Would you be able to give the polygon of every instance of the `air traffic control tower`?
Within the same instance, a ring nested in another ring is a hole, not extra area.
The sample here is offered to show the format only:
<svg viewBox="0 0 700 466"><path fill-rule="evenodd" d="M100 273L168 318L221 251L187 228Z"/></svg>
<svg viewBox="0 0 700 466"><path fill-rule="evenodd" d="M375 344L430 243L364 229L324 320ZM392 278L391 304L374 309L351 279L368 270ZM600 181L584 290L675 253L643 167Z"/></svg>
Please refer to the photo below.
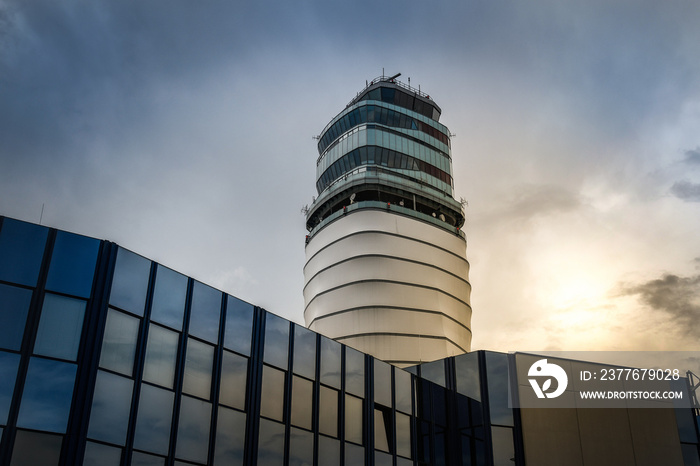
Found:
<svg viewBox="0 0 700 466"><path fill-rule="evenodd" d="M307 230L304 299L306 325L311 329L386 361L402 367L468 352L471 344L469 263L466 259L466 240L462 228L465 218L463 205L454 199L449 129L438 122L442 110L427 94L398 81L396 76L375 78L325 127L319 136L316 183L318 196L306 212Z"/></svg>

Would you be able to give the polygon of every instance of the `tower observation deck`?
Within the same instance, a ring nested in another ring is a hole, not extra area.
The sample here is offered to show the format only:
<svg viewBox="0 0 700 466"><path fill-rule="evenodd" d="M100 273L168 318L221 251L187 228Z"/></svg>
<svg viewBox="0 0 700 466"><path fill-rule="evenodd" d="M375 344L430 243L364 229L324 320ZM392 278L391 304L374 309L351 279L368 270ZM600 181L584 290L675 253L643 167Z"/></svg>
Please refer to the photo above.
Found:
<svg viewBox="0 0 700 466"><path fill-rule="evenodd" d="M307 236L304 275L305 321L309 328L393 364L406 366L468 352L471 344L469 263L466 259L466 240L462 229L465 219L463 205L453 198L452 162L449 130L439 122L441 109L428 95L399 81L394 77L382 76L373 80L324 128L319 137L316 182L318 196L306 213Z"/></svg>

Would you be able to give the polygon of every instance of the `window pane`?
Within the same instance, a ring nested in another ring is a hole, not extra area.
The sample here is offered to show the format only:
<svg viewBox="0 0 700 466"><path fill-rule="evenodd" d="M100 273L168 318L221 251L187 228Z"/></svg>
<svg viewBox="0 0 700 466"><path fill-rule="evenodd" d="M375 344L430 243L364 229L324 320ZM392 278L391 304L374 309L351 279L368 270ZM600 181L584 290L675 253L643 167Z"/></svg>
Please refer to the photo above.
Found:
<svg viewBox="0 0 700 466"><path fill-rule="evenodd" d="M120 466L122 449L88 441L86 444L86 448L82 465L85 466Z"/></svg>
<svg viewBox="0 0 700 466"><path fill-rule="evenodd" d="M492 424L496 424L513 426L513 418L512 409L508 408L508 354L495 353L487 351L485 354L486 361L487 381L489 396L489 404Z"/></svg>
<svg viewBox="0 0 700 466"><path fill-rule="evenodd" d="M389 429L391 425L390 420L390 411L386 411L374 408L374 429L375 449L389 452L389 440L391 437Z"/></svg>
<svg viewBox="0 0 700 466"><path fill-rule="evenodd" d="M47 228L13 219L5 218L2 223L2 230L0 230L0 280L31 286L35 286L43 257L44 249L48 232Z"/></svg>
<svg viewBox="0 0 700 466"><path fill-rule="evenodd" d="M325 384L330 385L336 388L340 389L341 373L341 345L338 343L328 338L322 336L321 339L320 381Z"/></svg>
<svg viewBox="0 0 700 466"><path fill-rule="evenodd" d="M241 409L245 409L245 401L247 381L248 358L243 357L224 350L223 355L219 401L221 403L233 407Z"/></svg>
<svg viewBox="0 0 700 466"><path fill-rule="evenodd" d="M285 372L276 369L269 366L263 366L263 374L261 400L261 415L267 417L277 420L283 421L284 396L285 382Z"/></svg>
<svg viewBox="0 0 700 466"><path fill-rule="evenodd" d="M4 348L14 350L20 349L24 332L27 316L32 294L31 290L0 284L0 348Z"/></svg>
<svg viewBox="0 0 700 466"><path fill-rule="evenodd" d="M157 322L180 331L182 331L184 310L187 290L187 277L163 266L158 265L150 319Z"/></svg>
<svg viewBox="0 0 700 466"><path fill-rule="evenodd" d="M506 427L492 426L491 431L492 435L494 462L494 466L508 466L514 464L511 460L515 456L513 440L513 429Z"/></svg>
<svg viewBox="0 0 700 466"><path fill-rule="evenodd" d="M44 300L34 349L34 353L73 361L77 359L86 305L86 301L47 293Z"/></svg>
<svg viewBox="0 0 700 466"><path fill-rule="evenodd" d="M134 441L134 448L164 455L168 453L169 439L171 427L171 419L173 408L174 393L145 384L142 384L141 389Z"/></svg>
<svg viewBox="0 0 700 466"><path fill-rule="evenodd" d="M340 459L340 440L330 438L323 436L319 436L318 439L319 444L318 453L318 464L325 466L335 466L339 465Z"/></svg>
<svg viewBox="0 0 700 466"><path fill-rule="evenodd" d="M150 325L148 332L149 332L145 358L143 380L157 384L171 389L173 385L179 338L179 334L156 325Z"/></svg>
<svg viewBox="0 0 700 466"><path fill-rule="evenodd" d="M181 400L176 450L176 456L181 459L203 463L207 462L209 439L209 433L211 414L211 403L195 399L184 395Z"/></svg>
<svg viewBox="0 0 700 466"><path fill-rule="evenodd" d="M477 401L481 401L480 388L480 378L478 362L478 353L468 353L455 357L456 386L457 392L465 395Z"/></svg>
<svg viewBox="0 0 700 466"><path fill-rule="evenodd" d="M88 433L89 438L124 446L131 407L133 384L132 380L104 371L98 371L93 400Z"/></svg>
<svg viewBox="0 0 700 466"><path fill-rule="evenodd" d="M361 466L365 465L364 448L350 443L345 443L345 466Z"/></svg>
<svg viewBox="0 0 700 466"><path fill-rule="evenodd" d="M374 401L387 407L391 407L391 366L388 364L376 359L374 361Z"/></svg>
<svg viewBox="0 0 700 466"><path fill-rule="evenodd" d="M138 315L143 316L150 272L151 262L145 258L123 248L119 248L113 277L109 303L114 306Z"/></svg>
<svg viewBox="0 0 700 466"><path fill-rule="evenodd" d="M20 356L15 354L0 352L0 425L6 424L14 390L17 372L20 360Z"/></svg>
<svg viewBox="0 0 700 466"><path fill-rule="evenodd" d="M411 374L403 370L397 368L395 371L395 397L396 409L404 412L410 414L412 413Z"/></svg>
<svg viewBox="0 0 700 466"><path fill-rule="evenodd" d="M445 367L444 360L439 360L429 363L425 363L420 366L421 373L421 377L425 379L435 383L445 388Z"/></svg>
<svg viewBox="0 0 700 466"><path fill-rule="evenodd" d="M290 432L289 461L289 466L313 466L314 442L314 438L313 433L303 430L291 427Z"/></svg>
<svg viewBox="0 0 700 466"><path fill-rule="evenodd" d="M346 377L346 384L345 388L347 392L363 397L365 393L364 381L365 367L364 354L361 353L353 349L346 347L346 367L345 371ZM379 362L376 359L375 362Z"/></svg>
<svg viewBox="0 0 700 466"><path fill-rule="evenodd" d="M132 454L130 465L133 466L163 466L165 463L165 458L157 456L151 455L145 453L134 451Z"/></svg>
<svg viewBox="0 0 700 466"><path fill-rule="evenodd" d="M338 419L338 393L337 391L321 385L319 394L320 398L319 403L319 432L335 437L337 437Z"/></svg>
<svg viewBox="0 0 700 466"><path fill-rule="evenodd" d="M46 284L47 289L86 298L90 297L96 263L99 250L100 241L95 239L66 232L58 231L56 238Z"/></svg>
<svg viewBox="0 0 700 466"><path fill-rule="evenodd" d="M396 453L407 458L411 458L411 440L410 417L401 413L396 412Z"/></svg>
<svg viewBox="0 0 700 466"><path fill-rule="evenodd" d="M189 338L187 344L183 387L182 389L183 393L187 393L201 398L210 399L211 391L211 382L214 348L213 346Z"/></svg>
<svg viewBox="0 0 700 466"><path fill-rule="evenodd" d="M268 313L266 314L265 335L264 362L271 364L284 369L288 368L289 326L290 322L275 315Z"/></svg>
<svg viewBox="0 0 700 466"><path fill-rule="evenodd" d="M362 444L363 423L363 419L362 415L363 411L363 400L350 395L345 395L345 440L360 444Z"/></svg>
<svg viewBox="0 0 700 466"><path fill-rule="evenodd" d="M313 383L300 377L292 376L292 396L291 419L291 424L307 429L311 430L312 416Z"/></svg>
<svg viewBox="0 0 700 466"><path fill-rule="evenodd" d="M258 456L257 461L257 466L278 466L283 464L284 454L284 447L285 425L264 419L260 419L259 434Z"/></svg>
<svg viewBox="0 0 700 466"><path fill-rule="evenodd" d="M112 370L130 376L132 375L134 358L136 343L140 320L138 319L110 308L108 311L100 359L100 367Z"/></svg>
<svg viewBox="0 0 700 466"><path fill-rule="evenodd" d="M218 412L214 462L214 466L238 466L243 464L244 454L245 440L246 418L245 414L235 410L219 407Z"/></svg>
<svg viewBox="0 0 700 466"><path fill-rule="evenodd" d="M316 333L295 324L294 352L293 369L294 373L302 375L310 379L315 379L316 355Z"/></svg>
<svg viewBox="0 0 700 466"><path fill-rule="evenodd" d="M226 324L225 329L224 346L227 348L245 355L249 355L250 351L252 327L254 310L253 306L230 295L227 298Z"/></svg>
<svg viewBox="0 0 700 466"><path fill-rule="evenodd" d="M58 465L62 442L62 436L35 432L31 432L19 430L16 435L14 447L12 454L11 466L49 466Z"/></svg>
<svg viewBox="0 0 700 466"><path fill-rule="evenodd" d="M212 343L218 343L219 323L221 311L221 302L222 292L196 281L194 282L189 329L189 334L206 340Z"/></svg>
<svg viewBox="0 0 700 466"><path fill-rule="evenodd" d="M375 466L393 466L393 460L392 456L386 453L384 453L380 451L376 451L374 452L375 458Z"/></svg>
<svg viewBox="0 0 700 466"><path fill-rule="evenodd" d="M21 427L60 433L64 433L66 430L70 409L77 365L32 357L30 361L24 391L22 397L17 425Z"/></svg>

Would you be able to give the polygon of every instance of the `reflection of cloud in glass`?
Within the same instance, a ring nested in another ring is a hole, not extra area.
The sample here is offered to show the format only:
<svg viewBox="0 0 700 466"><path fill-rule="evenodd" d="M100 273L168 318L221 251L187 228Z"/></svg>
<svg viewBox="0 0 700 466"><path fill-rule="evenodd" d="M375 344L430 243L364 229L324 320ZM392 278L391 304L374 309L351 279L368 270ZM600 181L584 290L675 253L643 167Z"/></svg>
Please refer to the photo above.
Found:
<svg viewBox="0 0 700 466"><path fill-rule="evenodd" d="M160 454L167 454L168 450L173 406L174 393L145 384L142 384L134 440L134 448L136 448Z"/></svg>
<svg viewBox="0 0 700 466"><path fill-rule="evenodd" d="M224 350L221 374L220 395L219 402L229 406L241 409L245 409L245 402L248 359L230 352Z"/></svg>
<svg viewBox="0 0 700 466"><path fill-rule="evenodd" d="M143 379L150 382L172 389L173 383L179 338L179 334L156 325L150 325L145 359Z"/></svg>
<svg viewBox="0 0 700 466"><path fill-rule="evenodd" d="M74 361L76 360L80 342L86 305L86 301L47 293L44 300L33 353Z"/></svg>
<svg viewBox="0 0 700 466"><path fill-rule="evenodd" d="M218 343L218 333L221 310L221 305L222 293L215 289L196 281L195 280L193 289L189 333L213 343Z"/></svg>
<svg viewBox="0 0 700 466"><path fill-rule="evenodd" d="M257 466L277 466L283 463L284 449L284 437L285 429L284 425L264 419L260 419L258 455L257 462Z"/></svg>
<svg viewBox="0 0 700 466"><path fill-rule="evenodd" d="M131 376L132 374L137 335L140 321L138 319L109 308L107 318L100 359L100 367L110 369Z"/></svg>
<svg viewBox="0 0 700 466"><path fill-rule="evenodd" d="M21 402L17 426L46 431L61 433L65 432L69 415L73 391L76 369L77 365L32 357L30 362Z"/></svg>
<svg viewBox="0 0 700 466"><path fill-rule="evenodd" d="M226 322L224 341L225 347L246 355L250 355L250 345L254 307L253 306L241 300L229 295L227 303Z"/></svg>
<svg viewBox="0 0 700 466"><path fill-rule="evenodd" d="M217 428L214 464L242 464L244 453L244 446L246 417L245 413L230 409L219 407L217 415Z"/></svg>
<svg viewBox="0 0 700 466"><path fill-rule="evenodd" d="M158 322L178 330L182 330L183 317L184 311L187 288L187 277L170 269L159 265L157 271L156 282L154 291L152 308L150 317L152 321Z"/></svg>
<svg viewBox="0 0 700 466"><path fill-rule="evenodd" d="M120 445L124 445L128 423L132 396L133 380L99 370L95 388L88 434L90 438L104 441Z"/></svg>
<svg viewBox="0 0 700 466"><path fill-rule="evenodd" d="M286 369L288 364L288 359L289 323L290 322L267 312L265 327L265 337L264 360L267 363L272 364L278 367Z"/></svg>
<svg viewBox="0 0 700 466"><path fill-rule="evenodd" d="M211 385L211 379L214 351L214 347L212 346L190 338L187 344L184 378L182 392L197 396L201 398L210 399Z"/></svg>
<svg viewBox="0 0 700 466"><path fill-rule="evenodd" d="M178 429L176 457L183 459L204 463L207 461L209 438L209 431L211 411L211 404L206 402L185 396L181 398L181 405Z"/></svg>
<svg viewBox="0 0 700 466"><path fill-rule="evenodd" d="M142 316L144 311L145 301L149 278L151 264L149 260L125 249L119 248L110 295L110 304L138 315Z"/></svg>

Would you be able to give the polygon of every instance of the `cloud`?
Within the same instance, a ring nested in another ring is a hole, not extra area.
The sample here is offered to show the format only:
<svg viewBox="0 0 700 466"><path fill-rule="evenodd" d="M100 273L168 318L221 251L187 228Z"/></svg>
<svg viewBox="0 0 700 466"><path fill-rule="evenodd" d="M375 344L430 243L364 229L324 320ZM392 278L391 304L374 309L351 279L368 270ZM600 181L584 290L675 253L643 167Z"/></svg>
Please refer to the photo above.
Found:
<svg viewBox="0 0 700 466"><path fill-rule="evenodd" d="M680 181L675 183L671 188L671 193L675 196L685 201L692 202L700 202L700 183L694 183L687 181Z"/></svg>
<svg viewBox="0 0 700 466"><path fill-rule="evenodd" d="M687 150L685 153L686 157L684 161L682 162L689 164L700 164L700 146L693 150Z"/></svg>
<svg viewBox="0 0 700 466"><path fill-rule="evenodd" d="M636 285L621 285L620 290L622 295L637 296L645 304L653 309L664 313L679 326L680 331L686 335L695 334L700 328L700 275L688 277L682 277L671 274L665 274L660 278Z"/></svg>

